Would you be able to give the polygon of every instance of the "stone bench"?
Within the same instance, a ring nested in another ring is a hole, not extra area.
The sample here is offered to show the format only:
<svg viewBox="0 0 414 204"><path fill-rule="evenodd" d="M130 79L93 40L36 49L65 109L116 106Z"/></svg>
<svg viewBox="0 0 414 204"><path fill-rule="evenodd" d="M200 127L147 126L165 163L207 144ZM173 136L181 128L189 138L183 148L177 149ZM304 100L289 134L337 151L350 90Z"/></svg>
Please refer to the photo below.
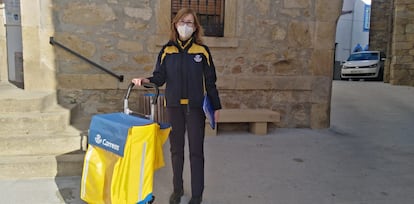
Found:
<svg viewBox="0 0 414 204"><path fill-rule="evenodd" d="M214 130L210 127L208 121L206 121L206 128L205 126L206 135L217 135L217 128L220 123L249 123L249 131L257 135L263 135L267 134L267 122L280 122L280 114L274 111L265 109L221 109L220 112L220 117L218 121Z"/></svg>

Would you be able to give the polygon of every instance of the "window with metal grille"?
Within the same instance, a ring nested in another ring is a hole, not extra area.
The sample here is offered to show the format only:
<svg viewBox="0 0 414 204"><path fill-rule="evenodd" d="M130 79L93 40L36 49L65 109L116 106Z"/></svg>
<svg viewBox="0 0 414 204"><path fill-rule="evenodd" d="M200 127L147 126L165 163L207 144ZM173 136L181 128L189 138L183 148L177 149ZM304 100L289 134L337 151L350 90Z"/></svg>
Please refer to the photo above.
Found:
<svg viewBox="0 0 414 204"><path fill-rule="evenodd" d="M224 4L225 0L171 0L171 18L173 18L181 8L191 8L197 13L201 26L203 27L205 36L224 37Z"/></svg>

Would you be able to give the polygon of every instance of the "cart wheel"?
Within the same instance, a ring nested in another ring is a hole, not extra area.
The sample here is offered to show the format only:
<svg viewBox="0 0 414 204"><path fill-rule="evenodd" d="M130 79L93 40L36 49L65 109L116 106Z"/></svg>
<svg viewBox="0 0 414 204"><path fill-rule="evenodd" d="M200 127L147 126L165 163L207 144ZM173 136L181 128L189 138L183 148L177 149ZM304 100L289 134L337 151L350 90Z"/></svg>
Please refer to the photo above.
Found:
<svg viewBox="0 0 414 204"><path fill-rule="evenodd" d="M152 196L152 198L148 203L148 204L152 204L154 202L155 198L155 196Z"/></svg>

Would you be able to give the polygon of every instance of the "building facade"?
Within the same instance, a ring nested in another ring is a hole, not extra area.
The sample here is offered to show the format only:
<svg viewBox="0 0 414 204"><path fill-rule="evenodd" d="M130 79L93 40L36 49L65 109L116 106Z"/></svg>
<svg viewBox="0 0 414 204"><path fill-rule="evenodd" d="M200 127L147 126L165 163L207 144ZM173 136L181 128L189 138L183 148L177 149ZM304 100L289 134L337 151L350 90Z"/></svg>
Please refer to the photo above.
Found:
<svg viewBox="0 0 414 204"><path fill-rule="evenodd" d="M84 114L89 115L100 113L121 111L123 94L131 79L138 76L149 76L153 70L156 58L161 47L168 40L171 18L171 1L149 0L76 0L64 1L42 0L21 0L21 19L23 52L24 91L52 90L57 92L59 104L78 104ZM205 37L205 42L211 49L218 76L218 86L224 108L263 108L281 112L281 122L275 125L281 127L299 127L322 128L329 127L332 80L332 67L334 52L336 22L341 12L342 0L283 0L279 1L265 0L256 1L238 0L226 0L224 6L224 37ZM50 38L66 46L94 62L124 77L121 81L59 47L50 45ZM1 81L6 80L4 62L1 66ZM5 44L4 31L0 39L2 50Z"/></svg>
<svg viewBox="0 0 414 204"><path fill-rule="evenodd" d="M371 1L355 0L344 0L343 3L342 11L337 23L336 38L336 47L335 60L338 64L348 59L349 55L353 52L357 51L368 50L369 48L369 41L370 21Z"/></svg>

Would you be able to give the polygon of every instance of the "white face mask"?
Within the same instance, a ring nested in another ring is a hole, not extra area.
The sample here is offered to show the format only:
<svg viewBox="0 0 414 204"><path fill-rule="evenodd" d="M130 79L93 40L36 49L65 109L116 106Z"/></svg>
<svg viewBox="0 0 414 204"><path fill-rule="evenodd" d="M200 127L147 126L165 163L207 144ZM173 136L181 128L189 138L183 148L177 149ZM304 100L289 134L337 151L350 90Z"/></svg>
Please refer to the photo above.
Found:
<svg viewBox="0 0 414 204"><path fill-rule="evenodd" d="M192 35L194 31L192 27L190 27L185 24L186 25L178 26L177 25L177 30L179 34L181 40L185 40L184 41L190 38Z"/></svg>

